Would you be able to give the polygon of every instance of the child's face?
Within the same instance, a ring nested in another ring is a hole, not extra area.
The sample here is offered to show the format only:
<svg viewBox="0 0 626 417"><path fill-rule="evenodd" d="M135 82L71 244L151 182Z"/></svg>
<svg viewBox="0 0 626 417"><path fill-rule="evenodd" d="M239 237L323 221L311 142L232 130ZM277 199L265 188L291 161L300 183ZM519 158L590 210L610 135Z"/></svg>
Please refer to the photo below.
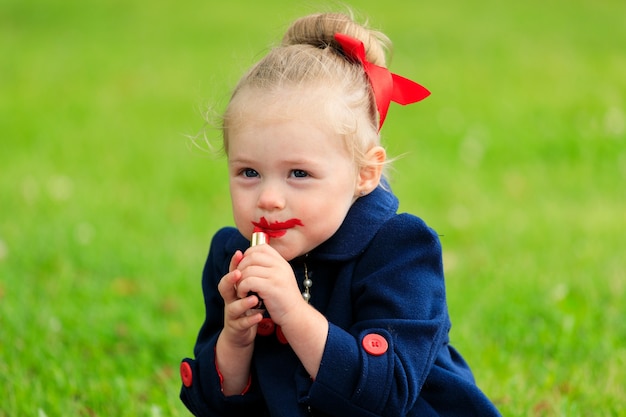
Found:
<svg viewBox="0 0 626 417"><path fill-rule="evenodd" d="M249 238L254 230L254 223L285 223L286 232L282 236L270 238L270 243L287 261L305 254L332 236L340 226L356 197L357 169L340 136L311 121L303 120L264 120L256 117L229 131L228 152L229 181L235 224L242 234ZM280 235L284 230L276 230L275 234Z"/></svg>

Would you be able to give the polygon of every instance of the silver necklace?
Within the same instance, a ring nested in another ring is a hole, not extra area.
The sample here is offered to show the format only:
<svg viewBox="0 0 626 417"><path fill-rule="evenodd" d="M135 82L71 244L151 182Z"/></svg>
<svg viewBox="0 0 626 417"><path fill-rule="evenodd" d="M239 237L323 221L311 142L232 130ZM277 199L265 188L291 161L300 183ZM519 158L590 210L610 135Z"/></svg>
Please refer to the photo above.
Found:
<svg viewBox="0 0 626 417"><path fill-rule="evenodd" d="M306 263L303 263L304 267L304 273L305 277L303 281L304 291L302 292L302 296L304 300L308 303L310 303L311 296L310 289L312 287L313 283L311 279L310 279L308 275L308 271Z"/></svg>

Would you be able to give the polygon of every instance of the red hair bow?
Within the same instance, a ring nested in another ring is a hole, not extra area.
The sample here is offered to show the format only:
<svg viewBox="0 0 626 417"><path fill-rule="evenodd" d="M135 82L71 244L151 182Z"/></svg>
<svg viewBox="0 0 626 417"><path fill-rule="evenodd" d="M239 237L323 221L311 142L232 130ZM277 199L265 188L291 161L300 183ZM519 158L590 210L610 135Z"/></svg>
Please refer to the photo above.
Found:
<svg viewBox="0 0 626 417"><path fill-rule="evenodd" d="M344 34L336 33L335 38L342 48L345 55L361 63L369 80L373 90L380 119L379 126L379 132L382 127L384 121L391 101L404 105L411 104L422 100L429 96L430 92L423 86L413 81L392 73L384 67L379 66L367 61L363 42Z"/></svg>

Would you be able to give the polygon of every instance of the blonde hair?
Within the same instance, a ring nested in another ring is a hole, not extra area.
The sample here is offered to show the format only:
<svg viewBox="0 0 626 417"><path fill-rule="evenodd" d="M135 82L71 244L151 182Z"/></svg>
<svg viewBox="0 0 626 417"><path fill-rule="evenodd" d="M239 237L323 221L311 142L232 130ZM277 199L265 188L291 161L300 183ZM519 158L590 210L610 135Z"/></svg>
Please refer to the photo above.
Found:
<svg viewBox="0 0 626 417"><path fill-rule="evenodd" d="M339 44L333 36L337 33L342 33L362 41L365 47L367 60L380 66L386 66L386 53L390 48L390 41L385 35L357 23L349 16L344 14L326 13L306 16L293 22L286 32L280 45L274 48L242 77L235 89L223 117L223 130L224 150L228 153L228 131L246 122L247 104L254 105L254 96L261 96L272 101L276 96L285 101L285 92L290 92L286 108L302 108L302 104L314 103L319 105L319 117L331 125L333 129L345 139L346 148L351 152L358 168L365 165L365 154L374 146L381 145L378 130L378 113L371 88L362 66L345 57Z"/></svg>

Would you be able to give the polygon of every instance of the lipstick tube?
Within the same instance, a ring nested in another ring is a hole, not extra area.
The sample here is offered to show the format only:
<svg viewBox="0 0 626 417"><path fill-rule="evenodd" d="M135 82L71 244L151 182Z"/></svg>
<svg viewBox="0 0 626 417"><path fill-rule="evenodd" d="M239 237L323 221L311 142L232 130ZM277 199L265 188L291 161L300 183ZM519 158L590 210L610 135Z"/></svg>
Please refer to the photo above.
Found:
<svg viewBox="0 0 626 417"><path fill-rule="evenodd" d="M263 244L269 244L269 236L265 233L261 231L254 231L251 238L251 247ZM259 301L257 305L252 309L263 309L264 305L263 300L254 292L249 292L248 295L256 295Z"/></svg>
<svg viewBox="0 0 626 417"><path fill-rule="evenodd" d="M256 231L252 234L251 241L251 245L249 246L254 246L262 244L267 244L269 240L269 239L266 233L260 231Z"/></svg>

